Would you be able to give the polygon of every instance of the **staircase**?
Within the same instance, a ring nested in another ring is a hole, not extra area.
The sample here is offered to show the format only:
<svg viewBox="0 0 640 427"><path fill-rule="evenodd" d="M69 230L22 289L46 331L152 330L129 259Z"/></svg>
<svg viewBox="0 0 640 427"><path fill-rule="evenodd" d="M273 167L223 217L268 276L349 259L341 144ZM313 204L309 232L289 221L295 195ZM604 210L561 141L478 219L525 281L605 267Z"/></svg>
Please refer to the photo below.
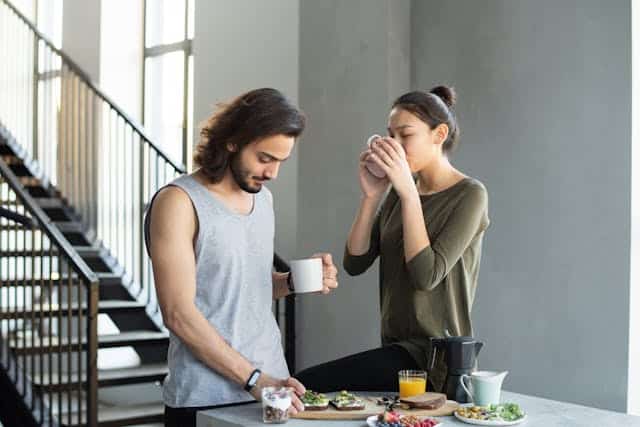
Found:
<svg viewBox="0 0 640 427"><path fill-rule="evenodd" d="M0 132L0 162L2 196L0 204L5 207L13 205L20 211L14 191L7 191L9 179L21 184L26 193L67 241L97 279L97 315L107 317L118 331L101 333L99 324L97 330L97 424L104 426L114 426L138 424L162 421L163 406L161 402L159 384L167 373L166 358L168 335L155 316L147 314L147 304L131 292L131 286L126 286L124 270L103 246L86 230L78 214L52 186L45 185L34 174L17 151L3 128ZM86 425L86 415L78 411L89 377L76 368L77 360L85 357L89 345L87 337L77 333L81 328L68 328L72 333L43 333L25 322L34 319L48 318L50 312L63 326L67 319L74 324L88 313L88 304L76 295L70 295L69 289L76 288L74 278L68 275L46 279L45 288L50 287L53 291L44 298L29 301L20 297L18 303L1 307L0 320L8 324L2 328L6 346L24 368L34 394L44 396L44 405L50 413L50 421L57 420L61 426ZM29 294L36 291L40 296L44 293L23 276L21 280L7 280L6 267L0 273L2 280L0 289ZM17 249L4 245L0 254L3 260L24 260L37 256L37 250L17 244ZM127 353L134 354L134 361L130 366L100 369L102 358L126 357ZM130 394L130 401L142 393L144 398L138 403L118 402L117 394ZM52 258L61 254L60 249L51 246L46 255ZM6 234L11 229L4 224L0 229ZM28 329L20 337L20 324ZM54 369L37 369L41 363ZM28 236L13 243L31 240ZM68 354L68 348L76 349L74 354ZM37 337L31 340L29 335L37 333ZM41 358L33 362L33 367L30 358ZM10 326L18 324L17 330Z"/></svg>
<svg viewBox="0 0 640 427"><path fill-rule="evenodd" d="M171 161L147 136L144 130L102 93L72 60L54 46L7 1L0 0L0 50L4 58L12 58L0 70L0 209L26 219L22 222L4 218L0 220L0 363L12 388L2 388L0 401L16 401L24 413L18 420L3 410L0 417L6 425L40 425L63 426L109 426L132 425L162 421L161 382L167 373L166 358L168 340L153 289L153 277L142 239L142 222L147 200L162 186L185 171L183 167Z"/></svg>

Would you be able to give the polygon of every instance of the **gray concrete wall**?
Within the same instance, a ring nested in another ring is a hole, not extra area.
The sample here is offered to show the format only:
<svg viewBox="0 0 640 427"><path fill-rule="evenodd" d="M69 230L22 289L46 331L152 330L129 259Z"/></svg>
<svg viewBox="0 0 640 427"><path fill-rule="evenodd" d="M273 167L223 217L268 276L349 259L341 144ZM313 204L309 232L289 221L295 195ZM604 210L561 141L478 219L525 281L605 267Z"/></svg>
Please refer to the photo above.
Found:
<svg viewBox="0 0 640 427"><path fill-rule="evenodd" d="M227 100L249 90L261 87L273 87L282 91L294 102L298 102L299 65L298 60L299 16L299 0L283 0L275 2L244 0L231 2L223 0L196 0L195 8L194 63L194 118L196 126L210 116L216 103ZM297 147L291 158L281 167L278 179L268 185L274 195L276 214L276 250L286 257L294 257L296 252L297 196L298 191L297 176Z"/></svg>
<svg viewBox="0 0 640 427"><path fill-rule="evenodd" d="M640 170L636 166L632 171L632 185L631 208L632 221L631 234L630 301L629 308L630 318L628 398L628 412L640 416L640 281ZM632 139L632 165L640 165L640 37L640 5L636 2L632 6Z"/></svg>
<svg viewBox="0 0 640 427"><path fill-rule="evenodd" d="M392 98L409 87L410 2L388 2L384 0L333 1L300 0L300 103L309 116L309 127L300 144L299 159L298 241L299 254L307 256L318 250L331 251L341 271L339 290L328 296L298 296L297 343L298 369L380 345L377 266L358 278L348 278L340 266L346 237L358 205L360 192L357 180L357 161L366 139L373 132L379 133L385 130L389 106Z"/></svg>
<svg viewBox="0 0 640 427"><path fill-rule="evenodd" d="M62 50L70 56L90 77L94 82L100 82L100 70L101 0L64 0L63 5L63 23Z"/></svg>
<svg viewBox="0 0 640 427"><path fill-rule="evenodd" d="M412 87L426 89L438 83L450 83L458 88L462 141L454 162L463 170L483 181L489 190L492 225L487 234L474 315L477 336L487 342L481 358L482 368L511 370L504 386L511 390L617 410L626 410L629 320L629 274L631 163L631 51L630 2L626 0L603 2L595 0L507 0L477 1L448 0L412 2Z"/></svg>

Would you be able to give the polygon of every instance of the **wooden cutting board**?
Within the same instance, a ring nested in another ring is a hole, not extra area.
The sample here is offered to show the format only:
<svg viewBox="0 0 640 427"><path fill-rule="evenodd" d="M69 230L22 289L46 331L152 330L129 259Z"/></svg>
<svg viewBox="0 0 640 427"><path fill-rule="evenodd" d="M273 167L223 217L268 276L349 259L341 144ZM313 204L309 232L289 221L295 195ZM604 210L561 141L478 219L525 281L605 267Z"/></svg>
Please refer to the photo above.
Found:
<svg viewBox="0 0 640 427"><path fill-rule="evenodd" d="M319 411L306 411L300 412L292 417L297 419L318 420L364 420L370 416L379 414L383 412L384 407L375 403L378 398L372 397L363 397L365 404L365 409L357 411L338 411L330 405L327 410ZM397 408L393 410L403 415L411 415L423 417L427 417L448 416L452 415L459 405L456 401L448 401L444 406L436 410L413 409L407 410Z"/></svg>

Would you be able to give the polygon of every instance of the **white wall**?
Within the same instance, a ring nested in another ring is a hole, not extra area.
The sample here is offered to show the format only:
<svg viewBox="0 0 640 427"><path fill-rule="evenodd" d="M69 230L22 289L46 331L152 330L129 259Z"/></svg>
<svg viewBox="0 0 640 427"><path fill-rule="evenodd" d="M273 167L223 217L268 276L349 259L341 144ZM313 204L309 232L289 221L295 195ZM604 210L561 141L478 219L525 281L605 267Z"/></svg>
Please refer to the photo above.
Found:
<svg viewBox="0 0 640 427"><path fill-rule="evenodd" d="M458 110L462 129L461 146L454 163L487 184L492 224L486 236L476 304L473 313L477 337L487 342L480 359L482 368L511 370L504 385L507 389L604 408L625 411L627 399L631 182L631 38L629 1L567 0L494 0L490 2L472 2L461 0L412 2L412 86L425 89L442 82L454 84L459 92Z"/></svg>
<svg viewBox="0 0 640 427"><path fill-rule="evenodd" d="M299 20L299 0L282 0L275 2L267 2L251 0L240 0L232 2L221 0L196 0L195 7L196 13L194 43L194 118L196 127L210 116L216 103L228 100L249 90L262 87L273 87L280 90L294 102L298 102L299 65L298 58ZM290 258L296 255L297 196L298 190L297 178L298 152L300 147L296 147L291 158L281 167L278 178L267 186L273 191L276 210L276 250L284 257Z"/></svg>

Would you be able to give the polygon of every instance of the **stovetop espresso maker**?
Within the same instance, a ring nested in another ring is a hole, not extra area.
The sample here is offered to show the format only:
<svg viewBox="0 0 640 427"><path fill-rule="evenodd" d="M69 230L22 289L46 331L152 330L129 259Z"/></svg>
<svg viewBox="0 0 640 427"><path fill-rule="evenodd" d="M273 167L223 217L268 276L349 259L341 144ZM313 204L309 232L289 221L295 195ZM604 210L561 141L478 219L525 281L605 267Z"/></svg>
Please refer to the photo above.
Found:
<svg viewBox="0 0 640 427"><path fill-rule="evenodd" d="M446 393L448 399L463 403L468 403L469 397L463 388L460 381L460 377L465 374L470 375L475 369L478 354L483 347L484 343L468 336L451 336L441 338L431 338L431 355L429 367L430 370L434 368L439 352L445 352L445 361L447 368L447 375L443 392Z"/></svg>

